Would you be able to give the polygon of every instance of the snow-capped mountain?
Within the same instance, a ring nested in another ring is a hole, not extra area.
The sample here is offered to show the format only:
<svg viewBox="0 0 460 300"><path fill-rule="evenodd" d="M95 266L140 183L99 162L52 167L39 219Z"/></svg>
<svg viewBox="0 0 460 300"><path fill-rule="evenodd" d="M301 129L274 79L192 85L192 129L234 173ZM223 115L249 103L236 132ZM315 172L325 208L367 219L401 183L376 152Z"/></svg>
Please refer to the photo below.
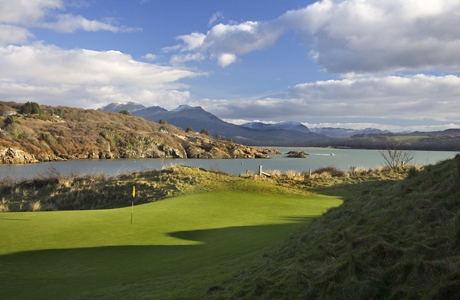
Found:
<svg viewBox="0 0 460 300"><path fill-rule="evenodd" d="M119 112L123 110L127 110L131 113L138 110L139 110L147 108L143 105L135 102L129 101L125 101L127 102L119 102L111 103L105 106L98 109L98 110L110 112Z"/></svg>
<svg viewBox="0 0 460 300"><path fill-rule="evenodd" d="M284 121L282 122L270 124L259 122L251 122L240 125L247 128L249 128L259 130L266 130L277 129L288 130L297 131L305 133L309 133L311 132L308 127L299 122L288 121Z"/></svg>
<svg viewBox="0 0 460 300"><path fill-rule="evenodd" d="M363 134L367 135L368 134L387 134L392 132L390 132L385 130L385 131L373 128L359 129L339 128L325 127L320 127L316 128L310 128L310 131L316 133L325 135L329 137L336 138L341 138L350 137L354 135Z"/></svg>
<svg viewBox="0 0 460 300"><path fill-rule="evenodd" d="M187 110L200 109L202 108L200 106L192 107L188 105L179 105L178 107L170 111L173 112L178 112Z"/></svg>

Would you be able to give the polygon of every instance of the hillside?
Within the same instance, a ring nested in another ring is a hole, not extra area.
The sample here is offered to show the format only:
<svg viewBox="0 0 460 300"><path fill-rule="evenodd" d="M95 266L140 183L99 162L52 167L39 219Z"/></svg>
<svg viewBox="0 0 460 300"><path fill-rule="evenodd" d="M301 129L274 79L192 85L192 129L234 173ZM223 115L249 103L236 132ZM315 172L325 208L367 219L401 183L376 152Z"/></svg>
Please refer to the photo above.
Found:
<svg viewBox="0 0 460 300"><path fill-rule="evenodd" d="M198 132L205 128L212 136L220 136L225 139L231 139L235 142L253 146L280 146L285 145L294 146L313 139L325 138L326 136L320 134L312 133L304 126L298 126L278 127L274 126L265 130L260 130L237 125L226 122L220 119L216 116L204 110L200 106L193 107L186 105L181 105L177 108L169 111L157 106L142 108L141 109L133 103L114 103L98 109L103 111L126 110L130 111L132 115L141 117L147 120L159 122L162 118L169 123L186 130L189 126Z"/></svg>
<svg viewBox="0 0 460 300"><path fill-rule="evenodd" d="M435 132L417 132L402 134L360 134L345 138L333 138L318 140L306 141L302 146L319 147L345 147L355 149L385 149L389 147L395 147L399 149L406 150L444 151L460 151L460 134L458 129L450 129L445 131Z"/></svg>
<svg viewBox="0 0 460 300"><path fill-rule="evenodd" d="M426 168L422 171L411 170L408 177L400 182L367 183L335 186L321 190L327 194L344 196L345 203L341 206L330 210L324 215L290 236L282 243L265 252L256 260L239 271L210 287L206 295L206 299L458 299L460 286L460 155L452 159ZM350 189L361 191L359 195L354 194Z"/></svg>
<svg viewBox="0 0 460 300"><path fill-rule="evenodd" d="M218 141L207 135L193 133L186 133L181 129L169 124L160 124L146 120L142 118L119 113L112 113L88 109L42 106L40 113L21 113L24 104L0 102L0 112L5 115L0 118L1 129L0 136L0 163L27 163L43 161L55 161L71 159L101 159L124 158L267 158L266 151L251 148L228 141Z"/></svg>

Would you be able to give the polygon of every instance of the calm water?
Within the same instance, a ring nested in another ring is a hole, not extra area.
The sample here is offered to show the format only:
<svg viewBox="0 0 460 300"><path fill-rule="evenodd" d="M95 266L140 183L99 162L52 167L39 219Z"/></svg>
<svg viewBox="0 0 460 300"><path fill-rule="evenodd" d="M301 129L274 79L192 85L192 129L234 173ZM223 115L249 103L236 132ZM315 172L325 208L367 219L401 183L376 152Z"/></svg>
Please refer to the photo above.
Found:
<svg viewBox="0 0 460 300"><path fill-rule="evenodd" d="M287 158L282 155L271 155L269 159L216 159L212 160L196 159L134 159L102 160L79 160L60 162L42 163L30 165L0 165L0 179L8 176L14 179L31 178L41 175L45 176L53 170L56 170L62 174L67 175L74 172L83 173L96 173L103 172L111 175L120 174L132 171L147 170L153 168L159 169L172 164L193 166L217 170L236 175L244 173L248 170L258 173L259 165L263 165L263 170L279 170L284 173L287 169L299 172L314 170L321 167L333 166L343 170L349 170L350 165L368 168L383 166L383 159L378 150L325 149L286 147L276 149L284 153L292 150L299 151L306 151L311 154L305 158ZM430 151L415 151L415 158L412 164L432 164L455 156L458 152Z"/></svg>

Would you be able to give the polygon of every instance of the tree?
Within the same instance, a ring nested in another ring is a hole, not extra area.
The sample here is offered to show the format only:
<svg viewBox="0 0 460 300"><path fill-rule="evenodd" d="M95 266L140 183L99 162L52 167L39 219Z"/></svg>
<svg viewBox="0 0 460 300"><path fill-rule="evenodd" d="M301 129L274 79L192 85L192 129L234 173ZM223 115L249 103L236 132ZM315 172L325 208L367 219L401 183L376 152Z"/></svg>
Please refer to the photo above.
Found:
<svg viewBox="0 0 460 300"><path fill-rule="evenodd" d="M185 132L190 133L191 132L195 132L193 128L190 126L188 126L185 131Z"/></svg>
<svg viewBox="0 0 460 300"><path fill-rule="evenodd" d="M222 136L218 134L217 136L216 134L216 139L219 140L223 139L222 138Z"/></svg>
<svg viewBox="0 0 460 300"><path fill-rule="evenodd" d="M129 111L127 110L122 110L118 112L121 114L122 114L130 116L131 115Z"/></svg>
<svg viewBox="0 0 460 300"><path fill-rule="evenodd" d="M38 103L34 102L28 102L22 106L21 109L21 113L24 114L41 114L42 112L42 111Z"/></svg>
<svg viewBox="0 0 460 300"><path fill-rule="evenodd" d="M166 120L164 119L160 119L159 122L159 124L164 124L162 125L167 124L168 124Z"/></svg>
<svg viewBox="0 0 460 300"><path fill-rule="evenodd" d="M13 124L20 124L20 123L13 115L9 115L5 120L4 122L6 125Z"/></svg>
<svg viewBox="0 0 460 300"><path fill-rule="evenodd" d="M411 163L415 156L415 153L412 151L406 151L398 149L396 145L391 146L387 146L387 149L384 151L379 151L379 152L382 156L384 158L384 162L386 166L390 168L391 170L396 171L401 168L403 168Z"/></svg>
<svg viewBox="0 0 460 300"><path fill-rule="evenodd" d="M204 134L210 136L210 134L206 128L204 128L199 132L202 134Z"/></svg>
<svg viewBox="0 0 460 300"><path fill-rule="evenodd" d="M65 115L65 110L62 108L58 108L54 110L54 114L60 117L61 118L63 118Z"/></svg>

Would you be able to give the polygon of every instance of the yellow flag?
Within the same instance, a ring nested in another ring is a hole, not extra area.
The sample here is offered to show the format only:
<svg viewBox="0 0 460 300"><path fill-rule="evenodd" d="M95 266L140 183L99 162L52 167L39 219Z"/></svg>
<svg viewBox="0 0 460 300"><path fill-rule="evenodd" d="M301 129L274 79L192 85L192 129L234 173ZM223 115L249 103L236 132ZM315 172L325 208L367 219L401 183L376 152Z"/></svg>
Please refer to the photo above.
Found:
<svg viewBox="0 0 460 300"><path fill-rule="evenodd" d="M136 186L133 186L132 192L132 196L135 197L135 192L136 194L135 187Z"/></svg>

